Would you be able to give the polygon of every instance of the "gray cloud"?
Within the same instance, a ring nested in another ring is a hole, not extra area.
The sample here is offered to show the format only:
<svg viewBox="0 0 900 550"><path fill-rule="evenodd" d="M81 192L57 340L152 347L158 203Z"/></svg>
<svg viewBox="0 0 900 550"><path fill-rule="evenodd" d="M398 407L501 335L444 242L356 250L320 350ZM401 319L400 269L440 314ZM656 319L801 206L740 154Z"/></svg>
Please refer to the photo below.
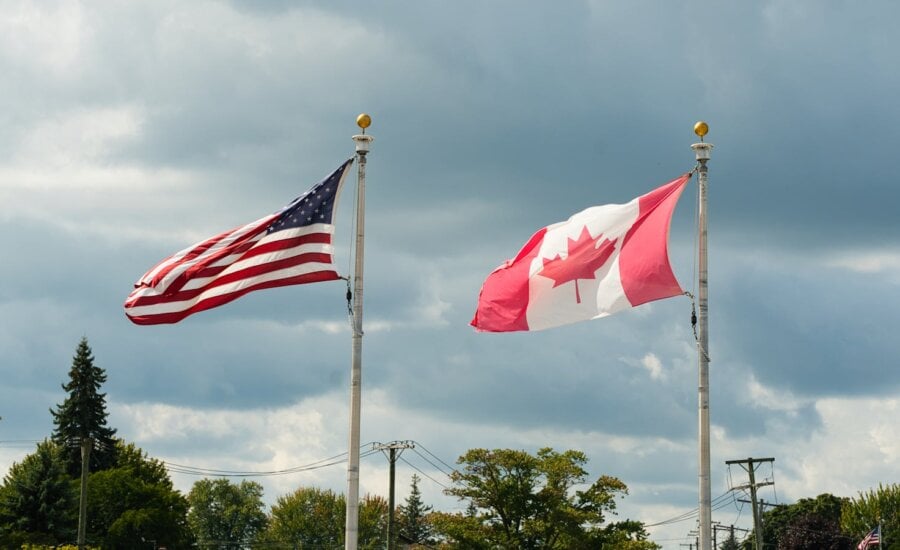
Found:
<svg viewBox="0 0 900 550"><path fill-rule="evenodd" d="M59 401L75 344L86 335L110 378L106 389L117 406L163 404L207 412L276 409L344 393L350 372L344 283L271 290L195 316L174 327L134 327L125 320L121 306L134 281L155 262L192 242L260 216L288 202L352 154L353 118L363 110L373 115L367 206L365 388L394 404L405 421L383 412L390 425L366 428L386 440L407 429L449 460L472 446L586 445L600 468L633 481L635 503L691 506L696 419L696 364L688 299L666 300L616 317L535 334L483 335L467 327L484 277L538 229L593 204L628 201L693 167L691 124L700 117L710 122L710 269L712 421L724 433L721 453L790 452L794 443L827 455L824 400L892 399L900 385L894 364L900 234L895 215L900 75L894 67L896 6L886 2L860 7L803 2L733 5L584 2L523 8L517 3L232 2L191 5L178 3L11 6L0 19L0 100L11 107L0 119L0 245L9 255L0 264L0 364L3 437L40 438L51 429L47 409ZM671 235L673 264L683 285L692 287L694 183L676 211ZM232 444L211 434L197 449L174 436L152 439L155 449L207 459ZM350 181L340 206L336 247L340 270L348 273L353 191ZM642 454L614 449L614 438L651 442ZM791 456L788 476L804 480L803 461ZM128 417L125 430L139 434L139 419ZM590 444L572 434L602 434Z"/></svg>

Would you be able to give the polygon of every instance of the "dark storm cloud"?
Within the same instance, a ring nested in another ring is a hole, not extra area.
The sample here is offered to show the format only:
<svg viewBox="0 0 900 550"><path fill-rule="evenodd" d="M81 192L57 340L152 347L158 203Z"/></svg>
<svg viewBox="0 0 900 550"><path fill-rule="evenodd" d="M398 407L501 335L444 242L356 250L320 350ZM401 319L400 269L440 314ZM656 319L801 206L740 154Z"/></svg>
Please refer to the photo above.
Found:
<svg viewBox="0 0 900 550"><path fill-rule="evenodd" d="M882 391L891 392L900 386L900 373L894 368L900 347L892 335L896 328L894 320L899 303L895 285L876 275L803 263L803 255L779 265L770 265L763 269L754 262L738 261L729 270L729 286L721 295L723 301L719 316L723 342L730 355L727 359L754 371L764 385L786 389L803 396L868 394L879 390L871 384L876 379Z"/></svg>

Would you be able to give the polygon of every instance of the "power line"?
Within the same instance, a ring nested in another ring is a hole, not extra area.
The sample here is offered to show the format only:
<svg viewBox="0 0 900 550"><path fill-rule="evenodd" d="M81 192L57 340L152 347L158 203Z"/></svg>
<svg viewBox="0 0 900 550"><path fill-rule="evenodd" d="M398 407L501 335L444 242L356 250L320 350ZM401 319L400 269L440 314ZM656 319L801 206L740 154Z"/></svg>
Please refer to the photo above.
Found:
<svg viewBox="0 0 900 550"><path fill-rule="evenodd" d="M44 440L22 439L17 440L0 440L0 446L7 448L28 448L34 445L43 441Z"/></svg>
<svg viewBox="0 0 900 550"><path fill-rule="evenodd" d="M416 445L442 464L452 472L456 471L456 468L448 464L439 457L432 452L418 441L413 441ZM446 471L445 474L449 475Z"/></svg>
<svg viewBox="0 0 900 550"><path fill-rule="evenodd" d="M445 489L449 489L448 486L438 481L432 477L416 466L411 463L403 457L400 457L400 460L433 482Z"/></svg>
<svg viewBox="0 0 900 550"><path fill-rule="evenodd" d="M266 477L286 475L319 469L340 464L346 462L347 451L333 456L302 465L280 470L260 471L242 471L199 467L174 463L165 460L161 461L168 471L182 474L202 476L233 477ZM361 456L369 456L378 452L371 449L362 453ZM361 448L370 446L372 442L364 444Z"/></svg>
<svg viewBox="0 0 900 550"><path fill-rule="evenodd" d="M678 523L692 519L699 516L699 508L695 508L677 516L655 523L643 525L645 528L654 527L676 523ZM731 503L727 498L731 495L731 491L729 491L711 500L711 505L714 510L718 510L726 506Z"/></svg>
<svg viewBox="0 0 900 550"><path fill-rule="evenodd" d="M417 449L413 448L413 452L438 471L450 477L450 473L448 473L443 470L437 465L426 457L426 456L421 453L417 452Z"/></svg>

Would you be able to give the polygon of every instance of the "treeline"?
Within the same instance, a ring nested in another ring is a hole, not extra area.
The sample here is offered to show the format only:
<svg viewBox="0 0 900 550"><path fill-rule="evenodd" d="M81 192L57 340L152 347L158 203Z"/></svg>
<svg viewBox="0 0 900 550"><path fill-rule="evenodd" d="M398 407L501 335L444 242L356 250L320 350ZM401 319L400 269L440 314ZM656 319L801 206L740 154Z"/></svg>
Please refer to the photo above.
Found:
<svg viewBox="0 0 900 550"><path fill-rule="evenodd" d="M0 549L74 548L78 525L82 456L88 458L86 542L90 548L117 549L257 548L312 549L339 549L344 547L345 495L313 487L302 487L279 497L267 512L261 484L247 480L236 482L223 478L198 480L186 496L174 488L164 463L122 439L107 424L106 397L100 390L107 374L96 365L86 338L79 342L64 390L67 398L50 412L54 423L53 433L6 473L0 486ZM642 550L658 549L640 521L616 519L617 503L628 494L626 484L612 476L588 479L586 455L574 450L559 452L546 447L533 454L511 449L472 449L459 458L445 494L458 498L461 512L436 511L422 500L418 476L413 476L408 498L394 510L395 526L391 548L481 549ZM880 523L884 550L900 550L900 484L879 487L852 500L826 495L765 511L760 534L753 532L741 544L732 537L719 544L724 550L754 550L757 535L767 550L851 550L871 528ZM367 495L360 501L358 541L361 549L387 548L389 508L385 498Z"/></svg>
<svg viewBox="0 0 900 550"><path fill-rule="evenodd" d="M627 492L623 482L605 475L583 491L570 491L574 485L584 483L583 455L575 450L559 453L546 448L533 455L523 451L474 449L459 459L462 468L454 473L454 485L446 491L468 503L464 513L437 512L424 503L414 474L408 498L395 511L395 548L489 549L498 548L613 548L647 550L656 548L638 521L609 522L617 499ZM345 496L332 491L306 486L278 498L267 514L261 484L251 480L236 482L223 478L198 480L186 496L175 490L163 463L119 439L114 444L115 461L105 469L90 474L87 485L87 540L89 547L108 549L169 548L233 548L338 549L344 546ZM53 548L75 542L78 516L79 479L67 473L65 447L47 439L22 461L12 466L0 488L0 548ZM384 497L367 495L360 501L358 541L361 549L384 549L387 544L388 504Z"/></svg>
<svg viewBox="0 0 900 550"><path fill-rule="evenodd" d="M77 542L83 456L89 466L85 493L87 498L85 540L89 547L106 549L259 548L344 548L345 495L307 486L280 496L267 513L261 484L246 480L237 483L224 478L198 480L186 496L174 488L164 463L115 435L117 431L107 425L106 395L100 391L107 378L104 370L96 366L87 339L80 340L64 388L67 398L50 411L54 426L52 435L37 445L35 451L9 469L0 488L0 548L62 548ZM557 452L548 448L531 454L524 451L472 449L460 458L446 494L458 497L466 511L457 513L437 512L423 502L418 486L419 478L414 475L408 498L395 511L394 547L490 549L497 548L622 548L645 550L657 548L638 521L612 521L618 500L628 494L624 482L606 475L589 484L585 455L578 451ZM367 495L360 502L358 539L361 550L387 547L388 502L382 497Z"/></svg>
<svg viewBox="0 0 900 550"><path fill-rule="evenodd" d="M861 493L855 498L842 498L827 493L814 498L804 498L791 505L778 505L762 513L761 543L764 549L793 550L856 550L867 533L880 525L881 544L870 547L885 550L900 550L900 484L892 484ZM740 546L736 544L725 549L755 550L757 534L754 530Z"/></svg>

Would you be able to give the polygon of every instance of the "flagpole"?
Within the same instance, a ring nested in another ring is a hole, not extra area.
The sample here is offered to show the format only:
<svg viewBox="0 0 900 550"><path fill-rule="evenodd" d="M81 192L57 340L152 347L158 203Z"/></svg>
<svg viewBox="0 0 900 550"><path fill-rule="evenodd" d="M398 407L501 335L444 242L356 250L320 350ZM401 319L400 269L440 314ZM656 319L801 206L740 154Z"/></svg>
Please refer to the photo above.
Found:
<svg viewBox="0 0 900 550"><path fill-rule="evenodd" d="M698 373L698 413L699 435L698 452L699 458L699 550L711 550L711 526L710 443L709 396L708 315L707 202L707 165L713 145L702 141L708 130L708 125L702 121L695 124L694 131L700 138L701 142L692 145L698 164L699 206L698 311L698 354L699 358Z"/></svg>
<svg viewBox="0 0 900 550"><path fill-rule="evenodd" d="M362 325L363 313L363 286L365 183L366 156L373 137L365 134L366 128L372 123L368 114L360 114L357 119L357 124L362 130L361 134L353 136L358 164L357 202L355 248L355 266L353 283L351 377L350 422L348 468L348 491L346 501L345 550L357 550L358 542L360 434L361 386Z"/></svg>

